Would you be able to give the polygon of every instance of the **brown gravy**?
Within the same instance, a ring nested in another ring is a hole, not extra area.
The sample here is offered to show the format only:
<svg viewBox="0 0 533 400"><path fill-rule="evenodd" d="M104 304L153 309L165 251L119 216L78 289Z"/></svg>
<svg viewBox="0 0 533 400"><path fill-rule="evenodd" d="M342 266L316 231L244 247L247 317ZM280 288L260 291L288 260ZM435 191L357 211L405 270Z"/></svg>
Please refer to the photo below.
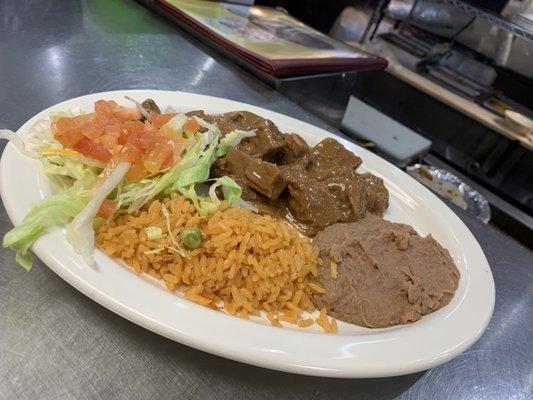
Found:
<svg viewBox="0 0 533 400"><path fill-rule="evenodd" d="M292 222L308 235L313 236L326 227L339 222L352 222L364 217L367 211L381 216L388 206L388 192L381 179L369 173L359 174L355 170L361 165L362 160L346 149L335 139L327 138L311 149L299 135L292 133L283 133L270 121L246 111L239 111L216 115L201 115L210 122L216 123L223 135L236 129L245 130L255 130L257 136L245 139L234 149L230 150L227 155L217 160L212 169L212 176L230 175L243 189L243 199L256 203L261 212L282 217Z"/></svg>

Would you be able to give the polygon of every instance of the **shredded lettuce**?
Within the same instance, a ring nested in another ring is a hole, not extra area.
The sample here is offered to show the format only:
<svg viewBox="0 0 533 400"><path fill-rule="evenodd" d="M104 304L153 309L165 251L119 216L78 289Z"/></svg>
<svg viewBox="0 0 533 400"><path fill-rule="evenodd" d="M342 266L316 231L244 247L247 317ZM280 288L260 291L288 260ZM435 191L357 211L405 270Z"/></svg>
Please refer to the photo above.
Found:
<svg viewBox="0 0 533 400"><path fill-rule="evenodd" d="M211 166L216 159L216 143L214 142L206 148L207 149L202 152L201 156L196 163L196 164L189 168L184 170L176 181L174 185L176 188L189 186L189 185L206 181L209 177L209 174Z"/></svg>
<svg viewBox="0 0 533 400"><path fill-rule="evenodd" d="M117 197L117 202L120 208L127 209L128 214L134 212L161 193L168 194L176 190L168 190L176 181L184 170L193 166L200 156L201 152L200 150L201 146L198 142L182 159L182 160L168 171L157 177L150 179L144 179L138 182L130 183L123 186L120 196Z"/></svg>
<svg viewBox="0 0 533 400"><path fill-rule="evenodd" d="M89 191L95 184L100 166L91 160L78 153L73 158L75 151L63 149L62 145L54 139L50 128L51 122L47 120L39 120L21 136L8 130L0 130L0 138L6 139L15 145L20 152L27 156L41 160L44 165L44 172L52 178L53 183L59 184L60 192L44 199L34 206L25 217L21 224L10 230L3 238L3 248L9 247L17 252L16 260L28 271L32 266L32 257L29 249L37 239L51 227L65 225L80 212L90 199ZM60 113L51 113L50 118L54 121L61 117L78 115L74 110ZM48 152L40 155L41 150L46 148Z"/></svg>
<svg viewBox="0 0 533 400"><path fill-rule="evenodd" d="M51 127L52 124L50 120L42 119L37 121L34 125L32 125L25 135L29 140L34 139L42 141L48 143L53 143L58 145L56 146L62 147L60 143L56 141L52 134Z"/></svg>
<svg viewBox="0 0 533 400"><path fill-rule="evenodd" d="M90 198L87 188L95 184L96 178L91 181L91 177L88 177L82 181L79 181L64 191L46 198L34 206L26 216L21 224L16 226L5 235L3 239L3 248L9 247L17 252L17 262L21 264L26 270L30 270L32 263L32 257L29 249L36 239L42 235L49 228L55 226L62 226L66 224L81 211Z"/></svg>
<svg viewBox="0 0 533 400"><path fill-rule="evenodd" d="M209 123L203 119L197 116L194 116L194 117L201 127L202 127L210 131L219 136L221 135L221 133L218 127L215 125Z"/></svg>
<svg viewBox="0 0 533 400"><path fill-rule="evenodd" d="M43 170L56 185L61 189L65 189L71 186L75 182L80 181L85 182L89 181L93 183L101 170L99 167L87 165L83 160L74 158L57 156L50 156L48 157L42 157L41 160L43 164Z"/></svg>
<svg viewBox="0 0 533 400"><path fill-rule="evenodd" d="M215 190L218 186L222 187L224 198L227 202L231 204L240 199L242 194L242 189L234 180L227 176L222 177L214 179L214 183L210 186L210 196L212 200L216 197Z"/></svg>
<svg viewBox="0 0 533 400"><path fill-rule="evenodd" d="M216 179L209 179L210 169L216 158L226 154L230 148L238 145L242 139L256 135L251 131L233 131L220 140L220 130L214 125L208 123L199 117L195 118L207 131L197 135L197 142L190 150L186 152L181 161L165 173L156 178L143 180L139 182L127 184L122 188L122 194L117 199L120 208L127 209L128 213L134 212L161 193L167 195L175 192L179 192L192 201L198 211L204 215L215 211L220 205L220 201L216 195L216 188L221 187L225 198L229 203L241 197L242 190L229 176ZM210 196L201 196L197 194L197 185L211 183ZM182 119L175 123L181 123Z"/></svg>
<svg viewBox="0 0 533 400"><path fill-rule="evenodd" d="M167 247L175 251L183 257L187 257L183 249L180 245L176 240L172 232L170 219L171 217L169 212L167 208L163 203L161 209L161 210L166 222L167 232L172 242L173 246L171 246Z"/></svg>
<svg viewBox="0 0 533 400"><path fill-rule="evenodd" d="M88 264L92 264L93 260L92 256L94 249L94 238L93 221L102 203L107 197L121 182L132 164L121 162L102 183L100 187L96 188L92 194L92 198L83 209L82 211L77 214L67 228L67 239L77 253L83 256L85 260Z"/></svg>
<svg viewBox="0 0 533 400"><path fill-rule="evenodd" d="M157 196L161 193L168 194L178 191L179 186L178 181L181 179L189 184L208 179L209 169L214 160L213 156L218 142L219 135L216 131L208 130L198 136L196 144L189 150L185 154L181 160L167 172L155 178L141 180L140 182L130 183L123 186L121 195L117 198L118 206L130 213L136 211L149 201ZM202 164L200 168L197 168L198 164Z"/></svg>
<svg viewBox="0 0 533 400"><path fill-rule="evenodd" d="M10 130L6 129L0 129L0 138L8 140L9 142L13 144L18 151L22 154L30 157L34 157L34 154L33 154L27 150L23 140L22 139L19 135Z"/></svg>
<svg viewBox="0 0 533 400"><path fill-rule="evenodd" d="M36 158L41 158L41 150L47 150L50 152L56 152L64 150L62 144L55 139L52 134L50 121L40 120L33 125L25 134L25 142L27 151L31 153Z"/></svg>
<svg viewBox="0 0 533 400"><path fill-rule="evenodd" d="M59 149L50 147L39 150L39 155L42 161L43 159L53 162L60 165L63 161L65 159L76 161L91 167L102 169L105 167L105 164L97 160L88 157L74 150L68 149Z"/></svg>
<svg viewBox="0 0 533 400"><path fill-rule="evenodd" d="M56 122L61 118L69 118L85 114L85 111L80 109L69 109L65 111L63 111L51 112L49 115L50 119L52 122Z"/></svg>
<svg viewBox="0 0 533 400"><path fill-rule="evenodd" d="M176 132L176 133L181 135L183 132L183 127L188 118L185 114L181 113L178 113L178 114L171 118L165 125L167 127Z"/></svg>
<svg viewBox="0 0 533 400"><path fill-rule="evenodd" d="M254 203L244 200L241 198L235 200L231 203L233 207L237 207L244 208L248 209L256 213L258 212L258 208Z"/></svg>
<svg viewBox="0 0 533 400"><path fill-rule="evenodd" d="M209 179L210 169L216 158L225 155L229 149L238 145L242 139L254 136L256 132L235 130L222 137L218 127L200 118L195 117L205 132L195 134L196 144L185 153L180 161L163 174L136 182L124 182L124 177L129 169L130 163L120 163L99 186L97 182L104 165L73 150L66 149L52 136L50 120L39 120L23 137L7 130L0 130L0 138L5 138L15 145L19 151L42 161L44 172L60 187L60 192L45 199L33 207L21 223L4 236L3 245L17 251L17 261L27 270L31 267L32 259L29 250L35 240L53 226L67 226L67 238L75 250L91 264L94 247L94 229L95 217L104 199L111 198L116 201L120 212L132 213L157 196L178 192L190 200L202 216L218 210L222 200L217 195L221 188L225 201L231 203L239 201L242 193L240 186L228 176L214 179ZM176 134L183 135L183 127L189 117L179 112L167 124ZM69 110L65 112L49 114L53 123L62 117L79 115L83 111ZM149 231L150 237L156 237L159 232ZM200 194L202 186L210 189ZM180 247L176 245L176 251L182 252Z"/></svg>
<svg viewBox="0 0 533 400"><path fill-rule="evenodd" d="M224 156L231 148L235 147L245 138L252 137L256 135L255 130L252 131L234 130L225 135L221 140L216 152L216 156L219 157Z"/></svg>
<svg viewBox="0 0 533 400"><path fill-rule="evenodd" d="M179 188L180 193L185 197L191 200L198 212L202 215L206 215L215 212L220 206L221 202L216 193L217 188L221 187L223 192L225 201L231 204L232 203L240 198L242 194L242 189L234 180L227 176L205 181L205 183L211 183L208 196L204 196L198 195L195 184Z"/></svg>

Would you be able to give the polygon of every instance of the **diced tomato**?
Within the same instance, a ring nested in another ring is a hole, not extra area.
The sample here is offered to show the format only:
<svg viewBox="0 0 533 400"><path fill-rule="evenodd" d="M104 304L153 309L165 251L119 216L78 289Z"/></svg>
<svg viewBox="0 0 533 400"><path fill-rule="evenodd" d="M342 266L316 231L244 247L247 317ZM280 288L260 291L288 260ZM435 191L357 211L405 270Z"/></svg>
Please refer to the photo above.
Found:
<svg viewBox="0 0 533 400"><path fill-rule="evenodd" d="M101 144L104 148L108 149L112 149L117 145L118 135L106 134L101 136L95 140L96 142Z"/></svg>
<svg viewBox="0 0 533 400"><path fill-rule="evenodd" d="M52 131L57 140L61 142L65 148L70 148L96 160L107 163L106 169L111 170L113 166L121 162L129 162L131 167L127 174L127 178L131 181L137 181L171 166L180 159L184 148L188 148L194 144L194 140L185 138L178 132L164 126L174 117L176 113L163 114L151 113L151 119L143 122L140 121L141 115L137 108L125 108L112 101L98 100L95 104L94 113L62 118L52 124ZM199 123L193 118L188 118L183 129L192 134L200 129Z"/></svg>
<svg viewBox="0 0 533 400"><path fill-rule="evenodd" d="M88 123L90 123L92 119L92 114L86 114L73 117L65 117L61 118L54 123L55 130L59 133L69 130L77 129Z"/></svg>
<svg viewBox="0 0 533 400"><path fill-rule="evenodd" d="M113 115L122 121L129 121L140 120L141 116L140 112L136 107L132 108L120 107L122 106L117 106L114 111Z"/></svg>
<svg viewBox="0 0 533 400"><path fill-rule="evenodd" d="M144 124L144 133L147 134L152 134L157 135L158 131L149 121L145 121Z"/></svg>
<svg viewBox="0 0 533 400"><path fill-rule="evenodd" d="M160 151L154 149L154 150L149 153L145 159L143 163L143 167L150 173L156 173L160 171L163 164L168 157L168 153L166 154Z"/></svg>
<svg viewBox="0 0 533 400"><path fill-rule="evenodd" d="M113 155L101 144L93 141L83 136L72 148L77 151L91 158L101 161L105 163L109 162Z"/></svg>
<svg viewBox="0 0 533 400"><path fill-rule="evenodd" d="M147 176L147 172L141 164L135 163L137 164L132 164L126 175L126 176L129 180L134 182L142 179Z"/></svg>
<svg viewBox="0 0 533 400"><path fill-rule="evenodd" d="M122 132L122 128L121 124L117 123L112 124L106 125L104 130L106 135L111 135L116 136L118 137Z"/></svg>
<svg viewBox="0 0 533 400"><path fill-rule="evenodd" d="M93 118L93 121L105 125L115 123L120 120L112 113L118 107L117 103L113 101L108 101L100 100L95 103L95 110Z"/></svg>
<svg viewBox="0 0 533 400"><path fill-rule="evenodd" d="M99 100L94 103L96 104L95 105L94 110L95 114L109 114L113 112L118 106L117 102L110 100L111 101Z"/></svg>
<svg viewBox="0 0 533 400"><path fill-rule="evenodd" d="M196 119L192 117L190 117L185 123L183 127L184 131L186 131L192 133L196 133L200 127L200 125Z"/></svg>
<svg viewBox="0 0 533 400"><path fill-rule="evenodd" d="M104 199L97 213L97 217L107 218L111 217L115 212L117 208L117 204L115 201L108 199Z"/></svg>
<svg viewBox="0 0 533 400"><path fill-rule="evenodd" d="M142 149L140 149L132 144L127 142L114 157L118 162L127 162L134 163L139 161L143 153Z"/></svg>
<svg viewBox="0 0 533 400"><path fill-rule="evenodd" d="M119 144L123 145L127 143L129 139L130 135L131 134L129 134L124 133L119 136L117 141L118 141Z"/></svg>
<svg viewBox="0 0 533 400"><path fill-rule="evenodd" d="M144 133L145 127L144 123L140 121L125 121L123 125L123 130L127 133Z"/></svg>
<svg viewBox="0 0 533 400"><path fill-rule="evenodd" d="M174 152L173 146L168 143L160 142L151 150L145 158L143 165L145 169L151 173L155 173L161 170L163 165L167 159L173 156Z"/></svg>
<svg viewBox="0 0 533 400"><path fill-rule="evenodd" d="M78 130L72 129L74 130L63 131L65 132L55 134L54 136L64 147L69 148L73 148L74 145L83 138L84 138L83 134Z"/></svg>
<svg viewBox="0 0 533 400"><path fill-rule="evenodd" d="M104 126L99 124L91 123L87 123L80 127L80 132L86 137L94 141L95 140L102 136L104 132Z"/></svg>
<svg viewBox="0 0 533 400"><path fill-rule="evenodd" d="M121 126L111 125L105 128L105 133L96 141L103 145L106 149L110 151L114 154L118 143L118 139L120 138Z"/></svg>
<svg viewBox="0 0 533 400"><path fill-rule="evenodd" d="M163 170L170 167L174 164L174 156L172 153L163 163L161 166L160 170Z"/></svg>
<svg viewBox="0 0 533 400"><path fill-rule="evenodd" d="M75 117L67 117L61 118L52 125L52 132L55 138L59 141L66 147L71 147L84 136L79 130L84 124L90 123L91 119L91 115L82 115Z"/></svg>
<svg viewBox="0 0 533 400"><path fill-rule="evenodd" d="M72 130L76 128L76 125L73 119L74 118L61 118L55 122L52 126L52 127L54 134L56 134L60 135L65 132L69 130Z"/></svg>
<svg viewBox="0 0 533 400"><path fill-rule="evenodd" d="M152 124L156 129L160 129L163 125L170 121L176 114L177 113L161 114L160 114L153 112L150 115L150 120Z"/></svg>
<svg viewBox="0 0 533 400"><path fill-rule="evenodd" d="M108 117L112 115L114 110L117 106L116 102L112 101L99 100L95 102L94 113L95 115L100 116L106 116Z"/></svg>
<svg viewBox="0 0 533 400"><path fill-rule="evenodd" d="M152 149L155 143L157 136L155 135L150 135L142 133L135 133L133 134L125 135L121 135L119 143L124 143L122 144L128 143L133 145L136 147L145 151L148 151Z"/></svg>

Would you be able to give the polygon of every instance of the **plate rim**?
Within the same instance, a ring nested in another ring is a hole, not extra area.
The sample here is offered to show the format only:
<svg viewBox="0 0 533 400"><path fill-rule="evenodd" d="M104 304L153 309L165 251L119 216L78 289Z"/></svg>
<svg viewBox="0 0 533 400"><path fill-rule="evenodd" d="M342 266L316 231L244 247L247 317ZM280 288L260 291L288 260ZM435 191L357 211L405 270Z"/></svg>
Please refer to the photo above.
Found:
<svg viewBox="0 0 533 400"><path fill-rule="evenodd" d="M177 91L153 90L134 90L118 90L89 94L66 100L41 111L29 119L18 129L17 134L25 130L44 114L67 103L100 96L111 96L136 93L141 94L187 96L210 101L219 101L235 107L253 108L257 113L267 113L280 118L288 119L289 123L297 123L321 131L322 135L333 136L344 144L349 143L350 147L355 146L362 155L363 161L367 157L379 159L373 161L382 163L392 174L411 181L418 191L449 211L453 223L459 227L468 238L473 246L470 250L476 254L479 262L488 270L489 276L487 289L491 301L477 330L471 333L469 337L450 350L430 359L403 366L385 367L368 370L347 365L340 369L324 368L314 365L303 365L297 362L289 363L286 359L271 355L254 358L257 353L246 354L241 351L236 353L230 349L221 349L217 345L186 336L165 328L164 324L153 321L141 314L134 312L122 303L83 280L57 258L40 246L41 240L35 244L35 254L53 271L76 289L103 306L136 324L163 336L194 348L237 361L271 369L307 375L331 377L361 378L395 376L422 371L443 363L460 354L474 343L482 334L490 321L494 309L495 299L495 286L490 266L478 242L466 225L443 201L409 175L367 150L331 132L295 118L260 107L245 103L217 97ZM5 177L7 173L6 161L10 153L15 153L13 146L8 143L0 161L0 190L6 211L11 221L17 220L12 201L5 201L9 196ZM323 341L328 341L325 335L320 335ZM305 334L310 332L299 332L299 334Z"/></svg>

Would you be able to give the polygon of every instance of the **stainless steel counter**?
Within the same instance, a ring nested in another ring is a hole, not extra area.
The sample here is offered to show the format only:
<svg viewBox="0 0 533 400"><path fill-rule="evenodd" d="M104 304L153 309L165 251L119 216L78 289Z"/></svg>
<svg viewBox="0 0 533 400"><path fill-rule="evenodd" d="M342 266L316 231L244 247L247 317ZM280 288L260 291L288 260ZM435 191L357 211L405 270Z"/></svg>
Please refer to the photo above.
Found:
<svg viewBox="0 0 533 400"><path fill-rule="evenodd" d="M531 399L533 380L532 340L533 334L533 253L517 244L502 234L476 222L460 210L456 210L480 242L493 270L497 295L494 316L487 331L473 347L454 360L426 372L395 378L363 380L334 380L292 375L249 366L210 355L162 338L121 318L85 297L60 279L39 261L28 274L14 263L14 254L6 250L0 250L0 399L172 399L282 399L334 398L425 399ZM325 128L325 124L271 89L209 51L173 26L131 0L93 0L85 3L73 0L38 2L6 0L0 3L0 126L15 129L38 111L63 100L88 93L116 89L151 88L187 91L235 99L278 111ZM11 226L2 206L0 210L0 235L4 234Z"/></svg>

